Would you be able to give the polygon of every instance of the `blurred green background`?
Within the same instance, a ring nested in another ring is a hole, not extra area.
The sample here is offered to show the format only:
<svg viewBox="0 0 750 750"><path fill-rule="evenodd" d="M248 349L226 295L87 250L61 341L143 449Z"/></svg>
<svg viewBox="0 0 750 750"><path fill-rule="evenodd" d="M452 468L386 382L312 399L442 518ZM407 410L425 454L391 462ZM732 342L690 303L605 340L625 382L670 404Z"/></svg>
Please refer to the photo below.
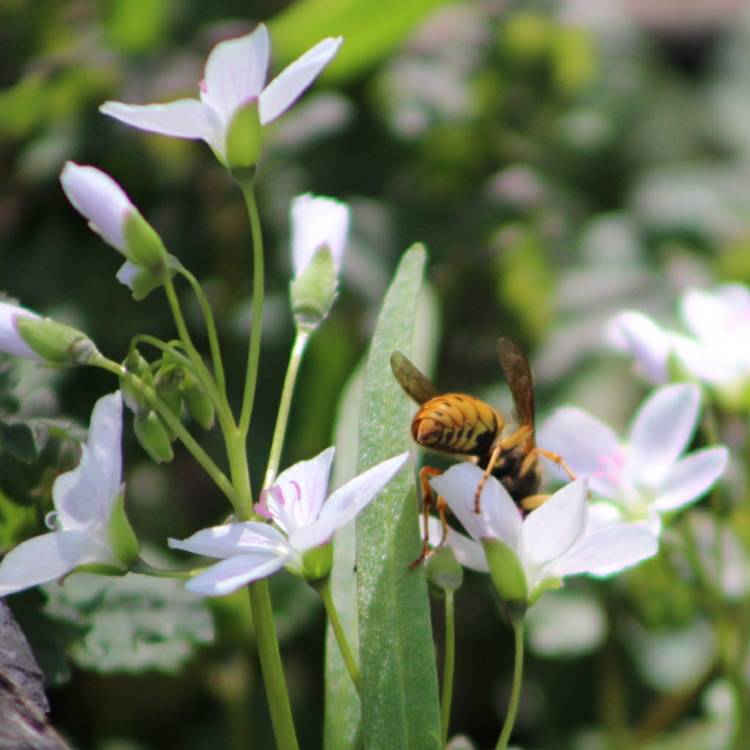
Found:
<svg viewBox="0 0 750 750"><path fill-rule="evenodd" d="M207 52L220 39L245 33L263 19L271 29L274 74L323 36L344 34L344 48L321 80L272 130L260 169L259 198L267 245L267 298L260 380L250 457L254 479L262 474L292 334L286 294L290 272L287 206L293 196L306 190L347 200L353 207L353 230L340 298L304 361L283 464L311 455L330 444L337 399L366 346L382 296L400 253L415 240L426 242L442 332L434 378L446 389L467 390L507 406L495 353L496 336L509 335L528 348L536 370L540 413L571 400L622 427L645 391L626 363L603 347L603 324L613 312L632 306L671 323L680 290L695 284L750 279L750 11L741 0L574 0L554 2L399 0L323 0L187 3L171 0L0 0L0 287L24 305L82 327L112 359L124 358L130 337L142 331L170 339L171 319L159 293L136 305L114 278L120 258L94 235L64 199L57 177L65 160L95 164L119 181L174 254L203 281L219 317L232 385L239 389L249 311L249 234L241 197L205 145L130 130L96 112L106 98L141 104L195 95ZM207 608L167 582L136 606L125 581L114 590L80 576L84 583L13 597L11 606L35 630L36 651L51 678L52 721L75 747L96 749L271 747L270 731L242 599L230 599ZM713 653L690 587L678 588L657 561L630 575L626 586L577 581L547 615L539 604L517 737L525 748L613 748L624 724L653 735L648 707L686 693L692 696L653 748L721 748L722 685L704 694L710 658L685 665L686 655ZM469 576L459 598L457 685L453 725L484 747L494 742L510 684L511 643L485 579ZM152 466L128 432L126 446L129 515L158 560L167 536L181 537L224 518L229 511L207 477L181 452L165 471ZM322 728L322 610L307 587L285 574L274 579L273 592L302 747L319 747ZM23 415L67 415L85 424L95 398L113 389L111 377L91 369L55 373L24 366L9 373ZM20 489L0 487L0 540L4 549L39 529L50 485L37 475ZM683 672L658 664L668 646ZM186 308L201 336L192 297L183 289ZM110 596L103 623L91 603ZM220 436L201 436L209 450L219 453ZM210 644L216 630L224 637L222 648Z"/></svg>

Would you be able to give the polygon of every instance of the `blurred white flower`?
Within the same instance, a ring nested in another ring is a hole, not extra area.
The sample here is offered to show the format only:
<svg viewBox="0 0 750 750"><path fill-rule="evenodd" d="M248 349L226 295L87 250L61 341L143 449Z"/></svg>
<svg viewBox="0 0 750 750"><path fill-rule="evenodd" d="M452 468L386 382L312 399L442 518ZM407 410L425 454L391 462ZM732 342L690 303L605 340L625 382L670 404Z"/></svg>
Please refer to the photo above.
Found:
<svg viewBox="0 0 750 750"><path fill-rule="evenodd" d="M99 398L93 409L87 443L82 448L82 459L76 468L57 477L52 491L55 510L48 518L48 523L56 530L24 541L9 552L0 563L0 597L61 577L81 566L92 566L99 572L124 572L137 553L137 542L124 516L123 498L121 442L122 422L122 401L120 392Z"/></svg>
<svg viewBox="0 0 750 750"><path fill-rule="evenodd" d="M671 356L693 377L714 387L726 397L732 400L742 397L750 386L750 291L741 284L722 285L712 292L695 289L686 291L680 301L680 314L690 336L662 328L647 316L633 311L625 311L615 316L608 325L607 338L612 345L633 355L646 378L655 385L665 383L669 378L668 366Z"/></svg>
<svg viewBox="0 0 750 750"><path fill-rule="evenodd" d="M292 242L292 257L295 276L300 276L308 266L316 252L322 247L327 247L330 251L336 270L340 271L348 237L350 220L350 210L347 204L328 197L312 195L308 193L294 198L290 211Z"/></svg>
<svg viewBox="0 0 750 750"><path fill-rule="evenodd" d="M313 459L300 462L281 473L273 486L264 490L255 511L271 520L272 524L252 521L232 523L198 531L186 540L168 539L169 546L222 560L187 582L188 589L204 595L218 596L230 593L251 581L268 576L285 567L314 581L328 576L332 561L329 544L335 531L346 524L370 503L390 479L402 468L408 457L405 453L382 462L356 477L331 494L326 501L328 480L335 449L329 448Z"/></svg>
<svg viewBox="0 0 750 750"><path fill-rule="evenodd" d="M603 520L610 518L645 521L657 534L660 528L659 514L680 509L698 500L724 472L728 461L728 450L722 446L707 448L683 455L690 442L699 418L700 390L695 384L675 384L660 387L640 406L635 416L626 441L621 441L610 427L578 408L564 407L557 410L541 426L538 437L540 444L562 455L575 473L589 477L590 486L595 495L606 499L607 504L593 503L594 513Z"/></svg>
<svg viewBox="0 0 750 750"><path fill-rule="evenodd" d="M580 574L610 575L655 554L658 546L655 536L642 524L618 523L602 527L589 524L586 478L568 484L556 492L541 506L524 517L500 482L490 476L482 492L480 513L474 513L474 494L483 471L475 465L461 463L431 480L432 488L445 498L452 511L475 541L471 541L454 531L450 532L447 541L453 548L458 560L469 567L490 572L500 595L505 599L533 603L544 590L559 586L565 576Z"/></svg>
<svg viewBox="0 0 750 750"><path fill-rule="evenodd" d="M129 105L118 102L106 102L100 108L101 112L129 125L148 131L185 139L204 139L223 162L227 163L227 136L234 117L242 108L254 101L258 102L260 125L266 125L282 115L315 79L336 54L342 41L341 37L324 39L288 66L269 85L265 85L270 53L269 35L265 26L261 23L253 32L242 37L221 42L213 48L208 58L200 88L200 99L182 99L165 104Z"/></svg>
<svg viewBox="0 0 750 750"><path fill-rule="evenodd" d="M18 305L0 301L0 351L14 356L40 361L44 358L31 349L18 331L17 323L19 318L26 317L32 319L39 319L38 315Z"/></svg>

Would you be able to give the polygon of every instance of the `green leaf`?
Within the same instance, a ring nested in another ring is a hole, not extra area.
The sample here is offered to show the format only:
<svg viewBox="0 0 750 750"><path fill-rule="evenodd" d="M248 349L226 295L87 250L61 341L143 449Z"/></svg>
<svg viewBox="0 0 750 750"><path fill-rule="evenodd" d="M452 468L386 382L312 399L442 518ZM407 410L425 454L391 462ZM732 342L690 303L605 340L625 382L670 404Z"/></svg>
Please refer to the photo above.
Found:
<svg viewBox="0 0 750 750"><path fill-rule="evenodd" d="M419 554L420 540L413 474L406 471L399 474L357 519L357 572L362 690L363 737L365 747L428 749L440 747L440 723L437 681L427 588L423 568L410 569L409 564ZM368 357L361 407L359 472L410 447L409 425L410 405L390 372L390 355L396 349L411 353L413 326L426 256L423 246L414 246L404 255L384 301Z"/></svg>
<svg viewBox="0 0 750 750"><path fill-rule="evenodd" d="M51 616L64 621L76 623L87 629L84 635L71 646L70 656L79 667L102 673L124 672L138 673L150 670L173 673L191 658L196 646L213 642L213 630L211 617L203 602L185 590L183 581L130 574L116 580L79 572L67 579L64 586L53 584L44 587L49 599L45 612Z"/></svg>
<svg viewBox="0 0 750 750"><path fill-rule="evenodd" d="M414 28L431 10L445 4L445 0L380 0L376 3L369 0L302 0L291 5L270 23L274 55L281 64L287 64L325 37L342 35L345 43L325 73L329 79L346 80L373 66L385 58Z"/></svg>

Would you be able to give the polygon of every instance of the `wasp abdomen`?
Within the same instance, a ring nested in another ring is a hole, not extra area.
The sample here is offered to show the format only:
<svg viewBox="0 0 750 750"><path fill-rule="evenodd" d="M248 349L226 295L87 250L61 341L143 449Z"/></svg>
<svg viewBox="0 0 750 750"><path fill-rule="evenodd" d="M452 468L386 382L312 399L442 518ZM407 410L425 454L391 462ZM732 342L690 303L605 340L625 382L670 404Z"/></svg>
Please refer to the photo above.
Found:
<svg viewBox="0 0 750 750"><path fill-rule="evenodd" d="M465 455L480 455L485 454L503 426L500 416L485 402L464 394L444 394L431 399L424 403L413 419L412 426L412 434L418 444L436 450Z"/></svg>

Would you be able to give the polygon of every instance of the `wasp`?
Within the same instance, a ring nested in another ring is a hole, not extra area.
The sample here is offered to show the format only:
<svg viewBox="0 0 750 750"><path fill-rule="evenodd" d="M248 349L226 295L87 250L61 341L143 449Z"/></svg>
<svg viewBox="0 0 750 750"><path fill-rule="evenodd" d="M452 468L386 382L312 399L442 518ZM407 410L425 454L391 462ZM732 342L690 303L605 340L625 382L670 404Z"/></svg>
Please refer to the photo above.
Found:
<svg viewBox="0 0 750 750"><path fill-rule="evenodd" d="M508 338L500 338L497 342L497 354L512 395L516 414L515 424L508 422L500 412L489 404L471 395L460 393L441 393L423 373L404 355L396 350L391 357L391 368L402 389L420 406L411 423L411 434L416 443L431 451L458 456L474 462L484 470L475 492L474 511L479 514L481 492L490 475L499 480L516 504L524 511L530 511L542 504L550 496L539 493L542 476L538 458L543 455L558 465L574 480L575 476L562 457L535 445L535 417L533 379L528 359L520 347ZM429 553L428 534L428 516L433 503L429 478L441 472L438 468L426 466L420 470L424 532L422 553L413 565L419 564ZM447 535L446 502L439 496L435 503L443 529L442 545Z"/></svg>

